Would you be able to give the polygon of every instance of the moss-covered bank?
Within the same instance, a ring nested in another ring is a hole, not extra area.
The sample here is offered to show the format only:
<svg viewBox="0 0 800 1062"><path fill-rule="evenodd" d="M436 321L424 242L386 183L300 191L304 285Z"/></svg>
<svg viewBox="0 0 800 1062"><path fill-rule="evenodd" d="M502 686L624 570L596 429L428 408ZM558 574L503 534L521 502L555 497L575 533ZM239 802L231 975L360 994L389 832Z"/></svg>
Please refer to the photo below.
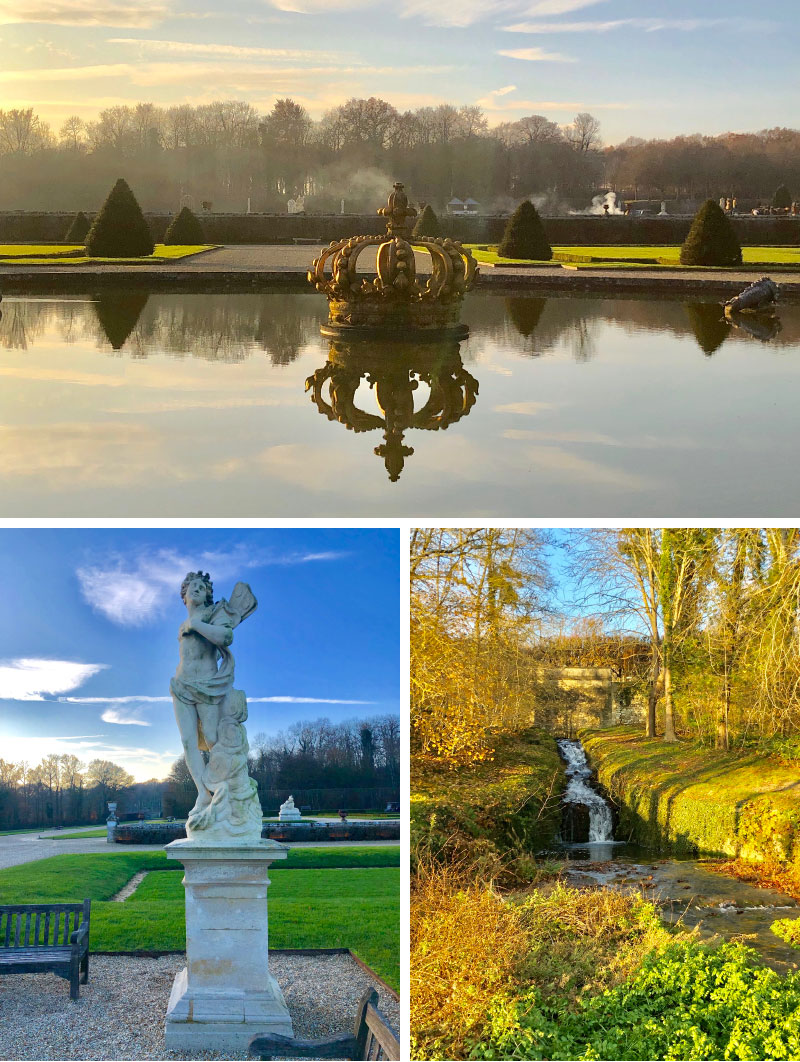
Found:
<svg viewBox="0 0 800 1062"><path fill-rule="evenodd" d="M473 860L499 858L522 850L532 853L553 840L560 826L560 795L564 787L564 770L554 738L537 727L498 737L493 760L467 768L449 769L424 757L412 757L411 840L412 853L426 852L435 857L439 854L451 856L461 847Z"/></svg>
<svg viewBox="0 0 800 1062"><path fill-rule="evenodd" d="M584 732L581 737L600 781L620 807L620 824L617 835L656 849L684 855L730 856L766 867L778 868L795 876L800 874L800 769L775 757L754 751L727 754L682 741L674 745L644 738L633 727Z"/></svg>

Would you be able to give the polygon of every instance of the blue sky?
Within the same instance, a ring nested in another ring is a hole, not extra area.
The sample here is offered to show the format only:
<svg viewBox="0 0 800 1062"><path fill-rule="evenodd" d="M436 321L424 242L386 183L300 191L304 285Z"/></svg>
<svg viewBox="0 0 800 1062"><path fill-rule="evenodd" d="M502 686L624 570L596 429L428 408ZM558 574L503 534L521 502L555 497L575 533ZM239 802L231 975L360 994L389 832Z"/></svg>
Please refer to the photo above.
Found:
<svg viewBox="0 0 800 1062"><path fill-rule="evenodd" d="M168 686L178 660L177 631L186 614L178 592L185 573L201 567L212 575L216 600L229 595L236 581L249 582L260 606L235 632L236 685L249 695L249 738L261 731L273 733L296 721L326 716L333 721L399 711L399 535L396 530L312 529L227 530L165 529L0 529L0 582L7 605L0 626L0 757L35 764L47 753L75 753L81 760L110 759L129 770L137 780L164 776L181 751Z"/></svg>
<svg viewBox="0 0 800 1062"><path fill-rule="evenodd" d="M674 0L669 5L648 0L393 0L226 0L55 0L0 0L0 108L32 105L57 127L72 112L89 118L105 107L144 100L163 105L240 97L266 112L278 96L290 95L306 105L314 117L351 96L381 95L402 109L444 102L484 106L492 124L537 112L566 125L578 111L589 110L601 119L604 141L699 132L711 134L797 124L800 96L797 73L798 13L796 2L781 0L762 6L747 0Z"/></svg>

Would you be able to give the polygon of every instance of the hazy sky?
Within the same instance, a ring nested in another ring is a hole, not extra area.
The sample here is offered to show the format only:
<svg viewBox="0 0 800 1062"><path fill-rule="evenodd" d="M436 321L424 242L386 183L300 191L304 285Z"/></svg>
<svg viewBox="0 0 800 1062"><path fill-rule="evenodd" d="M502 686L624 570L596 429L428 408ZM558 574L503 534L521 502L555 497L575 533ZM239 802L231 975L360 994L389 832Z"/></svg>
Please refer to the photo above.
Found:
<svg viewBox="0 0 800 1062"><path fill-rule="evenodd" d="M47 753L73 753L86 762L98 757L119 763L140 780L164 776L181 751L168 685L178 661L177 631L186 613L178 592L185 573L201 567L212 575L216 599L229 596L236 580L250 583L260 607L235 630L236 687L246 690L249 704L248 734L273 733L299 720L327 717L334 721L399 711L399 613L398 532L394 530L48 530L5 530L0 530L0 582L7 605L0 626L0 758L36 764Z"/></svg>
<svg viewBox="0 0 800 1062"><path fill-rule="evenodd" d="M402 109L443 102L483 105L493 123L539 112L564 125L580 110L589 110L600 119L607 144L628 137L753 130L780 125L797 126L800 103L797 69L799 11L796 0L776 0L763 6L748 0L673 0L668 4L647 0L396 0L392 4L365 0L173 0L0 0L0 108L32 106L57 127L72 112L90 118L104 107L139 101L198 104L221 98L244 98L266 112L278 96L290 95L307 106L314 117L351 96L380 95Z"/></svg>

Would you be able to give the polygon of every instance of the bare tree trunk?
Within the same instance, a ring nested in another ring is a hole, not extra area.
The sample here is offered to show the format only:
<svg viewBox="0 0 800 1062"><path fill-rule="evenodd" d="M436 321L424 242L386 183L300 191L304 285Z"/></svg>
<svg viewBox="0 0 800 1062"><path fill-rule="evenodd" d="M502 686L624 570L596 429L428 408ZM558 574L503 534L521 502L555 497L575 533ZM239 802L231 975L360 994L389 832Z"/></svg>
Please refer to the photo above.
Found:
<svg viewBox="0 0 800 1062"><path fill-rule="evenodd" d="M660 674L660 665L657 657L654 657L652 671L652 676L648 699L648 709L646 735L649 739L657 737L656 728L656 710L658 695L658 686Z"/></svg>
<svg viewBox="0 0 800 1062"><path fill-rule="evenodd" d="M715 745L717 749L729 750L729 731L728 726L731 698L731 684L730 675L726 668L724 679L724 687L722 703L718 709L715 740Z"/></svg>
<svg viewBox="0 0 800 1062"><path fill-rule="evenodd" d="M672 689L671 672L670 660L668 651L665 651L663 667L665 714L665 729L663 741L668 742L675 742L677 740L674 728L674 709Z"/></svg>

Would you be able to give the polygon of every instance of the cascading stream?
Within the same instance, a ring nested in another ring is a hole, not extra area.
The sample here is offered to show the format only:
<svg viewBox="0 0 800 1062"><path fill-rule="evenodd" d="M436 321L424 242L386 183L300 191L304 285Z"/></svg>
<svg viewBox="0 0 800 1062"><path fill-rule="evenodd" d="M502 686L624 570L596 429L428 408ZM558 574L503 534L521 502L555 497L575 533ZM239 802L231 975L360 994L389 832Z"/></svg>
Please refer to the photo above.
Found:
<svg viewBox="0 0 800 1062"><path fill-rule="evenodd" d="M611 807L601 794L592 788L589 783L592 774L584 749L579 741L560 739L557 743L566 765L567 786L562 799L565 804L581 805L587 809L589 816L589 843L609 843L613 841L613 819Z"/></svg>

